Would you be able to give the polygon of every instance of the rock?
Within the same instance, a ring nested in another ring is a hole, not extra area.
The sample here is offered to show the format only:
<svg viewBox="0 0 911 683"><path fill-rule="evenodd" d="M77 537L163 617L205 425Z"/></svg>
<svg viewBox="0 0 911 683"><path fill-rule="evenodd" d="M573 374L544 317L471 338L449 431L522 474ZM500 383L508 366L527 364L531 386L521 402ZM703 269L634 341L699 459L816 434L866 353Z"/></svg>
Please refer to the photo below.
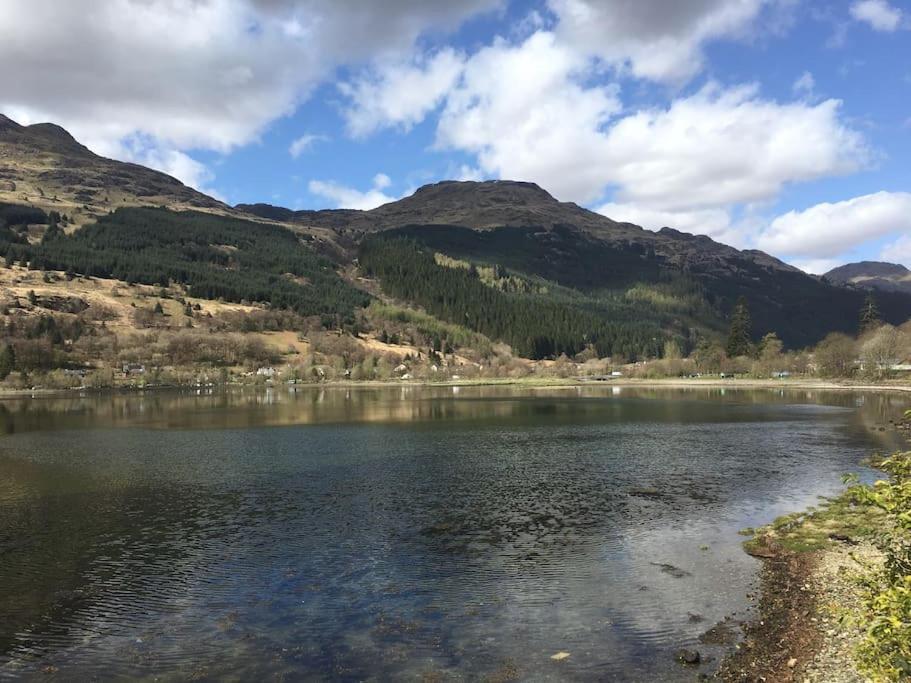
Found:
<svg viewBox="0 0 911 683"><path fill-rule="evenodd" d="M787 663L788 668L792 668L796 667L797 663L797 659L795 658L790 658Z"/></svg>
<svg viewBox="0 0 911 683"><path fill-rule="evenodd" d="M561 651L551 656L551 659L555 661L561 661L566 659L571 656L569 652Z"/></svg>
<svg viewBox="0 0 911 683"><path fill-rule="evenodd" d="M651 564L660 568L661 571L675 578L683 578L691 575L690 573L682 569L671 564L651 562Z"/></svg>
<svg viewBox="0 0 911 683"><path fill-rule="evenodd" d="M678 650L675 654L675 659L680 662L689 665L694 665L699 664L701 660L701 654L697 651L684 648Z"/></svg>
<svg viewBox="0 0 911 683"><path fill-rule="evenodd" d="M14 181L8 180L0 180L0 191L12 192L16 191L16 185Z"/></svg>

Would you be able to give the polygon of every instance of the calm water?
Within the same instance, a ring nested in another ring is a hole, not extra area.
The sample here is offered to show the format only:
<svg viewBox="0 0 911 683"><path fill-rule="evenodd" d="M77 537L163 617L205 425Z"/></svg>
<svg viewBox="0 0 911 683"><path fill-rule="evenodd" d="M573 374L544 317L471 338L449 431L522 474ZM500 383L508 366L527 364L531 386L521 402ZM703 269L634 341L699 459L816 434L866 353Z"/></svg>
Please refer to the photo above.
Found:
<svg viewBox="0 0 911 683"><path fill-rule="evenodd" d="M686 645L717 656L722 651L697 641L719 619L745 617L758 563L741 552L737 531L815 502L816 496L838 490L842 472L859 470L863 456L898 445L882 426L906 407L907 398L881 395L719 391L643 391L596 387L565 390L466 389L313 389L209 396L160 394L0 402L0 678L270 680L375 679L692 680L696 671L673 662L672 651ZM571 654L563 662L550 659L560 650Z"/></svg>

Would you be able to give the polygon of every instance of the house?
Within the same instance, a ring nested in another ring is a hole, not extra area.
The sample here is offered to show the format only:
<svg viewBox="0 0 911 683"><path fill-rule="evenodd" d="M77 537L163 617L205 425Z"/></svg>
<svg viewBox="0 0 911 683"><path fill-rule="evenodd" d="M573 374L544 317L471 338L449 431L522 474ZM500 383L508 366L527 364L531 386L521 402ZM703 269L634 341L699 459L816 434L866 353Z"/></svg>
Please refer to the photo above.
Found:
<svg viewBox="0 0 911 683"><path fill-rule="evenodd" d="M610 373L611 378L618 378L623 376L622 372L618 370L615 370Z"/></svg>
<svg viewBox="0 0 911 683"><path fill-rule="evenodd" d="M277 373L276 369L272 367L262 367L256 370L256 374L257 376L269 378L273 378Z"/></svg>
<svg viewBox="0 0 911 683"><path fill-rule="evenodd" d="M127 376L136 375L141 375L145 373L145 367L143 364L135 363L124 363L122 366L122 370L123 374Z"/></svg>
<svg viewBox="0 0 911 683"><path fill-rule="evenodd" d="M784 379L790 377L790 371L777 371L772 373L772 378L779 379Z"/></svg>

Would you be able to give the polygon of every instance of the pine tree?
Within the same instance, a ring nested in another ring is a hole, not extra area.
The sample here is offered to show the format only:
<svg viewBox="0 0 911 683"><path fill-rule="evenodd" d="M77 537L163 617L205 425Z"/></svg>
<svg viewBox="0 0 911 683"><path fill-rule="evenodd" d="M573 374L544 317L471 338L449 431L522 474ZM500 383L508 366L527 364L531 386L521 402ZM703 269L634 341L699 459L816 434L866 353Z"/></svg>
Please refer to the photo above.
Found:
<svg viewBox="0 0 911 683"><path fill-rule="evenodd" d="M0 352L0 380L6 379L15 367L15 354L12 347L6 344Z"/></svg>
<svg viewBox="0 0 911 683"><path fill-rule="evenodd" d="M866 299L860 313L860 332L865 333L881 326L882 322L881 316L874 296L871 293Z"/></svg>
<svg viewBox="0 0 911 683"><path fill-rule="evenodd" d="M747 301L742 295L738 300L732 315L730 331L726 347L726 352L729 357L737 357L751 354L753 349L752 338L752 323Z"/></svg>

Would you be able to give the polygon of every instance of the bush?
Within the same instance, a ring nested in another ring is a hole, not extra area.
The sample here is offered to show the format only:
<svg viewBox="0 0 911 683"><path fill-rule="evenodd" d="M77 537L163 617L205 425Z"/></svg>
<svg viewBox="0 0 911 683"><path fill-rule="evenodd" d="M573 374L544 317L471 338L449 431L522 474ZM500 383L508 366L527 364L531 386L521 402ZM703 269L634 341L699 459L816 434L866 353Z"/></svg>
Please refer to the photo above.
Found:
<svg viewBox="0 0 911 683"><path fill-rule="evenodd" d="M866 633L858 649L858 662L863 673L876 681L893 681L908 680L911 675L911 452L897 453L877 465L890 475L890 480L877 481L873 486L856 486L851 490L857 501L877 507L886 514L876 542L885 554L883 569L866 581L865 613L862 617L863 623L868 624ZM905 416L911 420L911 410Z"/></svg>

